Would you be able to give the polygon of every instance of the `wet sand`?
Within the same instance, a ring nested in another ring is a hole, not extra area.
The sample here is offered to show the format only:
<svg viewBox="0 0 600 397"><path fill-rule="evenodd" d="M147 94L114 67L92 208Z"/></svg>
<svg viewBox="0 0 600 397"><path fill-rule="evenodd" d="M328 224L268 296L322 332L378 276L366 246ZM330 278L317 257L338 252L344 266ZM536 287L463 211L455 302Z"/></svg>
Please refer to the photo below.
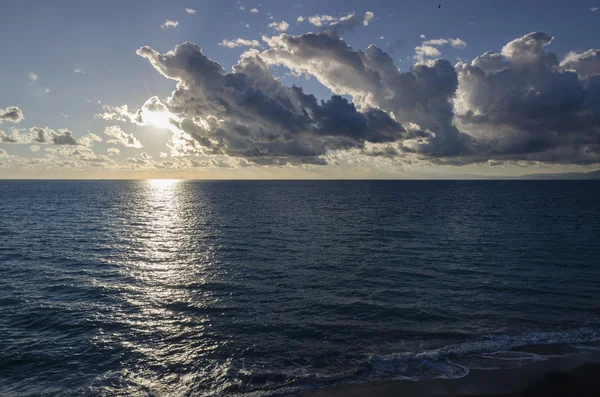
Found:
<svg viewBox="0 0 600 397"><path fill-rule="evenodd" d="M600 363L593 363L579 364L560 362L550 363L545 362L518 369L485 371L475 370L462 379L422 381L417 382L405 381L376 381L364 384L346 385L311 391L295 395L297 397L395 397L399 396L414 397L473 397L477 396L500 397L600 397Z"/></svg>

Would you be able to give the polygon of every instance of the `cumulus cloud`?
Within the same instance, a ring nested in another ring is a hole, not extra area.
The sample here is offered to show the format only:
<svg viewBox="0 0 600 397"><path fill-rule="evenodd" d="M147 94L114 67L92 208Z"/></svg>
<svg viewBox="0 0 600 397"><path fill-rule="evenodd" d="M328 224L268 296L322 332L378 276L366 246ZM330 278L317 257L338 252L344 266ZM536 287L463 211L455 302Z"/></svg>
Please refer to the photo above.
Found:
<svg viewBox="0 0 600 397"><path fill-rule="evenodd" d="M132 148L141 148L142 146L138 139L122 130L119 126L110 126L105 128L104 133L108 138L106 142L110 144L114 144Z"/></svg>
<svg viewBox="0 0 600 397"><path fill-rule="evenodd" d="M250 10L250 12L255 14L260 12L259 11L257 8L254 8Z"/></svg>
<svg viewBox="0 0 600 397"><path fill-rule="evenodd" d="M459 38L423 39L423 59L406 71L400 71L389 54L373 44L363 51L351 48L330 25L337 23L319 15L320 31L296 36L284 34L263 38L268 48L261 52L254 49L244 54L231 73L204 55L197 45L185 42L164 55L146 46L136 52L148 60L160 74L177 82L177 88L166 101L152 100L172 115L173 137L168 149L171 156L205 155L239 159L254 164L276 165L293 164L324 164L342 153L388 159L402 158L457 165L475 162L494 164L517 161L589 164L600 162L600 76L598 68L598 50L568 53L562 61L547 49L553 39L544 32L534 32L509 42L498 52L486 52L469 63L460 62L454 66L444 59L431 60L440 46L466 47L466 43ZM312 76L335 94L329 99L320 101L299 87L285 85L270 72L270 66L283 66L294 74ZM104 112L109 119L121 118L135 122L137 113L118 107Z"/></svg>
<svg viewBox="0 0 600 397"><path fill-rule="evenodd" d="M179 24L179 22L177 21L167 20L161 25L161 29L163 29L176 28Z"/></svg>
<svg viewBox="0 0 600 397"><path fill-rule="evenodd" d="M565 70L575 70L581 78L583 78L595 75L600 75L600 50L589 50L580 54L575 52L570 52L565 56L564 60L560 63L560 67Z"/></svg>
<svg viewBox="0 0 600 397"><path fill-rule="evenodd" d="M233 48L243 46L253 47L257 47L261 45L260 44L257 40L248 40L240 38L238 38L234 40L223 40L218 44L221 46L229 48Z"/></svg>
<svg viewBox="0 0 600 397"><path fill-rule="evenodd" d="M356 51L349 46L334 33L328 31L315 34L310 33L299 36L282 35L265 39L270 48L259 55L269 64L284 66L299 74L305 74L313 76L336 94L352 96L354 102L362 108L376 107L385 110L401 123L412 122L422 127L423 135L432 135L430 140L421 142L410 150L429 152L438 156L456 154L468 152L470 139L459 132L453 125L452 108L449 102L454 95L458 82L453 66L448 61L438 60L429 65L424 64L416 65L408 72L401 73L390 56L375 45L371 45L366 51Z"/></svg>
<svg viewBox="0 0 600 397"><path fill-rule="evenodd" d="M533 32L510 42L503 47L500 54L488 52L477 58L469 64L461 62L456 65L459 83L454 104L456 125L478 141L478 157L501 159L512 159L562 163L591 163L600 161L600 81L597 50L587 51L581 54L571 53L560 63L555 53L545 50L553 38L542 32Z"/></svg>
<svg viewBox="0 0 600 397"><path fill-rule="evenodd" d="M196 10L191 8L185 8L186 13L191 14L189 15L194 15L196 14Z"/></svg>
<svg viewBox="0 0 600 397"><path fill-rule="evenodd" d="M120 149L119 149L115 147L110 147L106 149L109 156L118 155L120 154Z"/></svg>
<svg viewBox="0 0 600 397"><path fill-rule="evenodd" d="M5 121L9 121L13 123L18 123L24 119L23 113L22 112L18 107L14 106L10 106L5 109L0 108L0 122Z"/></svg>
<svg viewBox="0 0 600 397"><path fill-rule="evenodd" d="M384 111L376 108L359 111L354 104L339 96L334 96L328 100L319 102L313 95L307 94L299 87L287 87L272 75L261 56L250 56L242 58L231 73L227 73L220 65L206 57L197 45L185 42L174 50L163 55L148 47L139 48L138 54L148 59L155 69L165 76L178 82L177 88L166 103L169 111L177 116L180 133L176 134L171 149L180 154L218 154L249 159L254 163L265 164L311 163L323 165L324 161L320 156L329 150L363 147L365 142L388 142L400 140L408 137L407 131Z"/></svg>
<svg viewBox="0 0 600 397"><path fill-rule="evenodd" d="M268 27L272 28L278 31L283 32L287 31L289 27L289 25L286 21L282 21L280 22L273 22L268 25Z"/></svg>

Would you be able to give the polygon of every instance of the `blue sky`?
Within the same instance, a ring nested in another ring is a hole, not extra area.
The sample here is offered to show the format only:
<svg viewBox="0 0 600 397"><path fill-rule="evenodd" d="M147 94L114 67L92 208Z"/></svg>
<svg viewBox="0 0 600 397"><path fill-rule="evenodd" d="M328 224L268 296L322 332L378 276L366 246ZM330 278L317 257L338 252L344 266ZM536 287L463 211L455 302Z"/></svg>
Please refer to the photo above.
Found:
<svg viewBox="0 0 600 397"><path fill-rule="evenodd" d="M151 97L156 96L164 102L175 88L176 82L163 76L135 51L144 45L164 54L186 41L197 44L206 56L219 64L229 73L247 47L228 48L218 44L223 40L259 40L259 52L269 48L260 38L276 36L281 33L267 26L273 22L285 21L290 25L285 34L295 36L320 30L308 22L296 22L299 16L327 15L338 18L354 13L360 17L368 11L375 16L368 24L339 34L347 45L358 51L374 44L390 54L400 71L407 72L415 62L415 48L426 40L460 38L467 46L438 45L441 57L455 64L460 60L470 62L487 51L498 52L508 43L531 32L545 32L555 39L546 47L561 60L571 51L579 53L600 47L600 11L591 11L600 5L600 1L444 1L438 10L439 1L259 1L188 1L21 1L4 5L0 18L0 49L4 55L0 68L0 109L16 106L24 113L24 119L18 123L2 122L0 129L8 133L11 128L26 129L46 126L54 130L69 129L77 139L91 132L104 138L102 133L107 126L116 124L142 141L144 152L156 159L170 139L170 130L130 123L121 124L94 117L103 110L100 104L115 106L128 105L130 110L138 109ZM287 86L298 85L319 99L327 100L333 93L316 75L306 78L290 76L290 68L275 64L270 65L271 72ZM14 157L0 172L10 176L45 176L52 171L43 167L33 168L15 164ZM44 150L32 152L26 144L4 144L0 142L0 147L10 155L28 158L43 156ZM463 164L467 171L495 172L480 167L481 160ZM556 163L541 161L552 171L573 166L568 162ZM459 173L463 170L444 171L444 164L429 164L432 171ZM507 162L501 171L509 174L520 169ZM403 48L390 51L390 44L398 40L405 42ZM130 148L121 148L121 154L113 159L136 154ZM102 169L78 170L79 174L102 174ZM108 146L104 140L95 146L95 152L105 151ZM176 27L160 28L168 20L179 22ZM598 163L577 161L588 170ZM253 176L260 175L263 169L252 164ZM122 175L135 176L135 170L126 169ZM117 175L118 166L112 165L112 175ZM343 97L352 100L352 95L343 91ZM194 14L186 13L186 8L195 10ZM205 177L208 171L197 174ZM391 169L381 173L384 177Z"/></svg>

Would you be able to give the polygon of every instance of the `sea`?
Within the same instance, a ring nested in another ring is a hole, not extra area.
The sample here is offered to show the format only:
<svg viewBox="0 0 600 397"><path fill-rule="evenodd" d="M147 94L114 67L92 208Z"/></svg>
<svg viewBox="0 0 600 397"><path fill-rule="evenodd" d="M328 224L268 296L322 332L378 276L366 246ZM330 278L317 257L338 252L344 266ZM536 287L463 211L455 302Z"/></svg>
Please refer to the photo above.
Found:
<svg viewBox="0 0 600 397"><path fill-rule="evenodd" d="M0 396L276 396L342 385L394 379L418 382L436 379L460 379L475 370L499 371L564 356L598 357L600 353L600 181L202 181L166 180L110 181L11 181L0 181Z"/></svg>

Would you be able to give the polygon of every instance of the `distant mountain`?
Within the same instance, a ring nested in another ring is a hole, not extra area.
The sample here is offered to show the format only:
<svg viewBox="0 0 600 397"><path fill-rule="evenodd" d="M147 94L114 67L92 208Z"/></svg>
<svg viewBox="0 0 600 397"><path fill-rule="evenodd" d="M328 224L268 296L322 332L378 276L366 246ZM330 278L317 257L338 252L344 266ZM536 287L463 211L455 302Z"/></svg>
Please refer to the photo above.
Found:
<svg viewBox="0 0 600 397"><path fill-rule="evenodd" d="M548 173L526 174L518 176L486 176L470 174L465 174L455 179L497 180L593 180L595 179L600 181L600 170L597 171L587 172L559 173Z"/></svg>
<svg viewBox="0 0 600 397"><path fill-rule="evenodd" d="M541 179L546 180L589 180L593 179L600 180L600 170L596 171L588 172L559 173L547 174L543 173L522 175L514 178L515 179L520 179L537 180Z"/></svg>

